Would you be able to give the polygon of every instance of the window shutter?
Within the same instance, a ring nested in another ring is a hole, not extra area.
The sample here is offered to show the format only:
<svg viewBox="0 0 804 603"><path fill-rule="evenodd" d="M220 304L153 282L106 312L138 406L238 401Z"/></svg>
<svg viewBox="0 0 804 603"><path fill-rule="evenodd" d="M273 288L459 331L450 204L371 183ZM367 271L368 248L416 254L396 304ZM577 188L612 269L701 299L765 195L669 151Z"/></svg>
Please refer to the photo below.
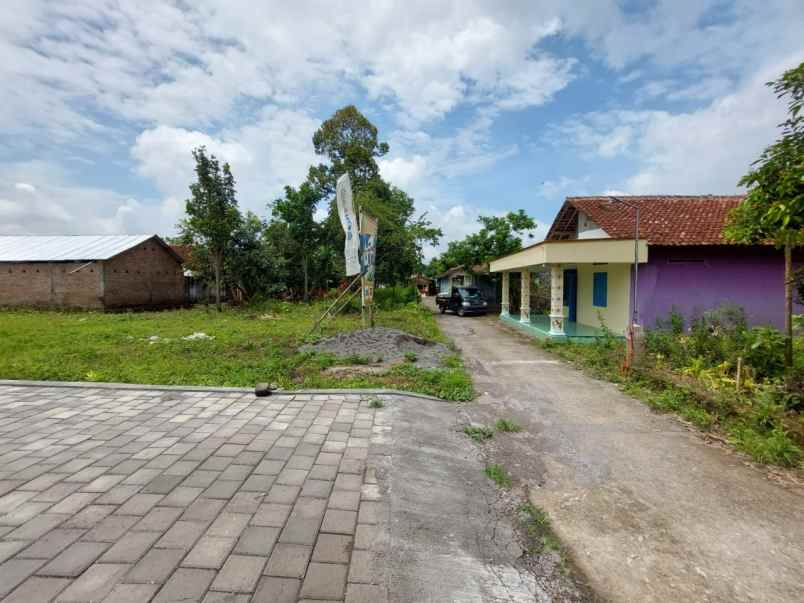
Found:
<svg viewBox="0 0 804 603"><path fill-rule="evenodd" d="M596 307L607 307L607 278L608 274L605 272L595 272L593 275L593 305Z"/></svg>

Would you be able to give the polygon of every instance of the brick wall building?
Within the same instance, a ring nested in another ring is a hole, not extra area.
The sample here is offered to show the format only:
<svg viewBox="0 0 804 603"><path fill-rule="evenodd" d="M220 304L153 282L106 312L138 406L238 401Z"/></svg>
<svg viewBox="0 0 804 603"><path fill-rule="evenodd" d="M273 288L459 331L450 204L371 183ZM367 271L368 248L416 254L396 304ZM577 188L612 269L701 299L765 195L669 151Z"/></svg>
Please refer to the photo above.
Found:
<svg viewBox="0 0 804 603"><path fill-rule="evenodd" d="M78 307L83 308L108 309L132 307L160 307L181 305L185 301L184 279L180 257L157 235L114 235L110 236L0 236L0 306Z"/></svg>

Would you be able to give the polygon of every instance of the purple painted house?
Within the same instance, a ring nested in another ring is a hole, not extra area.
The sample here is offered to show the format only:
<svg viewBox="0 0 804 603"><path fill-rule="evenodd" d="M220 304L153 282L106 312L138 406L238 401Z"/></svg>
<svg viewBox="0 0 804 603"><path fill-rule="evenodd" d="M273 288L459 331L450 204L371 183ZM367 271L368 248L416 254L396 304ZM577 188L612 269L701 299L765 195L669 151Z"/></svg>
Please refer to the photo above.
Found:
<svg viewBox="0 0 804 603"><path fill-rule="evenodd" d="M784 285L783 252L770 245L736 245L725 240L723 233L730 212L744 196L691 196L568 197L556 217L544 241L511 255L491 261L491 270L503 274L503 317L529 326L547 335L584 337L593 334L604 324L615 332L623 333L630 322L635 298L641 325L650 328L674 309L689 317L725 304L734 304L743 308L751 325L768 324L781 328L784 322ZM526 298L519 309L508 308L508 274L519 272L522 278L531 278L532 271L547 266L551 272L551 310L548 316L534 316ZM638 288L634 287L634 252L638 257ZM794 254L794 268L804 265L804 257ZM637 207L639 211L639 237L634 243ZM793 312L804 313L804 306L795 304Z"/></svg>

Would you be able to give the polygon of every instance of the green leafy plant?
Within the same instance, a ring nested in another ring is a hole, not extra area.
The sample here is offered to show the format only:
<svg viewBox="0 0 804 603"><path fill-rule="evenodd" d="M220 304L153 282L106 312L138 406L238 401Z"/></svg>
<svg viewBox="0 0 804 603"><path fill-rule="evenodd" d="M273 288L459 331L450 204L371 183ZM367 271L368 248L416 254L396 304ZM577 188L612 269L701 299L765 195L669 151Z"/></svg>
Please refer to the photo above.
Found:
<svg viewBox="0 0 804 603"><path fill-rule="evenodd" d="M493 480L498 487L508 489L514 484L512 478L505 468L497 464L486 465L485 472L486 476Z"/></svg>
<svg viewBox="0 0 804 603"><path fill-rule="evenodd" d="M515 421L501 418L502 419L498 419L495 425L496 429L501 432L517 432L521 431L521 428Z"/></svg>
<svg viewBox="0 0 804 603"><path fill-rule="evenodd" d="M405 352L404 357L406 362L413 363L417 362L418 358L417 354L413 352Z"/></svg>
<svg viewBox="0 0 804 603"><path fill-rule="evenodd" d="M384 403L380 398L374 397L369 400L368 406L371 408L376 409L382 408L384 407Z"/></svg>

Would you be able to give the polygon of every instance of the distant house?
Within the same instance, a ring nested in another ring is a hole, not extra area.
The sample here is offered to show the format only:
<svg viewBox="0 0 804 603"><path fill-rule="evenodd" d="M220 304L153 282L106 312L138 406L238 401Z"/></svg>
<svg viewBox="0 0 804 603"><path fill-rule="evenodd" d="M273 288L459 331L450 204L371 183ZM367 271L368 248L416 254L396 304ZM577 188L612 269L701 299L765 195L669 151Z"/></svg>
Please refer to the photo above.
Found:
<svg viewBox="0 0 804 603"><path fill-rule="evenodd" d="M639 324L650 328L674 309L689 317L725 304L734 304L743 308L750 323L783 326L783 254L771 245L736 245L724 240L723 231L730 211L742 202L743 196L688 196L568 197L559 211L544 241L491 262L491 271L503 275L502 313L504 317L523 323L545 335L582 337L595 335L603 324L617 333L625 331L633 315L635 297ZM516 271L529 279L534 270L550 270L551 307L549 316L531 315L529 295L523 295L520 308L510 308L509 274ZM634 266L635 246L638 259L638 284L635 291ZM640 214L638 242L634 241L637 206ZM797 305L794 311L803 312L804 307ZM799 256L793 260L800 265L803 259Z"/></svg>
<svg viewBox="0 0 804 603"><path fill-rule="evenodd" d="M72 307L102 309L174 306L184 304L184 279L180 257L157 235L54 236L36 235L0 236L0 306Z"/></svg>
<svg viewBox="0 0 804 603"><path fill-rule="evenodd" d="M491 308L499 305L499 298L500 281L499 276L490 273L488 264L473 266L471 270L461 266L454 267L436 276L436 288L438 293L448 293L457 287L474 287L479 289Z"/></svg>

